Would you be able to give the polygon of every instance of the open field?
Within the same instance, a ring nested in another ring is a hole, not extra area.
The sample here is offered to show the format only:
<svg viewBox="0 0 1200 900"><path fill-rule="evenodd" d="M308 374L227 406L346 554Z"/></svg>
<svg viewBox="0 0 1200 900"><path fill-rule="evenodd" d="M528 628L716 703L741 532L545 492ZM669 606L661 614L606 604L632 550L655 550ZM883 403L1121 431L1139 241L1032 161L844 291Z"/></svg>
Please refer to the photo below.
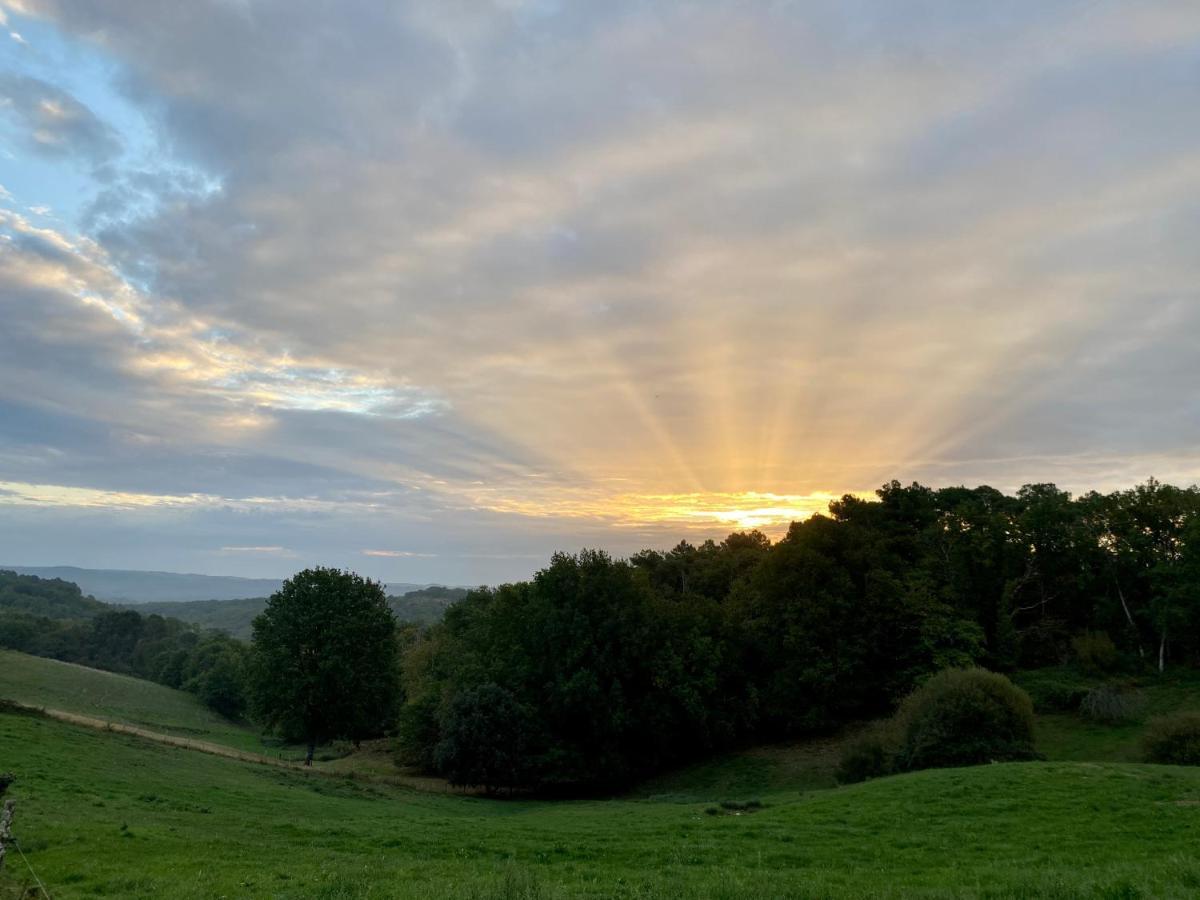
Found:
<svg viewBox="0 0 1200 900"><path fill-rule="evenodd" d="M18 774L18 832L29 859L56 897L488 897L981 896L1193 896L1200 887L1200 864L1193 851L1200 834L1200 771L1176 768L1112 764L1020 764L928 772L826 791L766 793L762 811L741 815L709 815L699 803L638 801L512 802L431 794L258 767L30 716L0 715L0 761ZM20 871L10 868L7 885L20 885Z"/></svg>
<svg viewBox="0 0 1200 900"><path fill-rule="evenodd" d="M0 699L11 699L27 705L49 708L227 746L243 751L277 754L280 748L265 745L258 731L229 721L212 711L190 694L140 679L0 649Z"/></svg>
<svg viewBox="0 0 1200 900"><path fill-rule="evenodd" d="M1111 762L1046 762L924 772L841 788L832 787L838 739L750 749L653 779L620 799L567 801L500 800L413 790L363 777L388 772L388 754L379 748L325 765L319 774L263 767L28 715L0 714L0 768L16 773L17 834L32 865L55 896L345 898L438 897L1030 897L1193 897L1200 891L1200 770ZM184 693L105 673L4 652L0 659L0 696L127 721L250 749L257 736L211 715ZM1044 752L1096 759L1137 746L1139 725L1104 729L1058 715L1040 719ZM1196 697L1191 680L1149 683L1151 711L1187 707ZM11 854L0 897L17 896L29 878L19 859ZM720 802L761 800L762 809L734 814Z"/></svg>

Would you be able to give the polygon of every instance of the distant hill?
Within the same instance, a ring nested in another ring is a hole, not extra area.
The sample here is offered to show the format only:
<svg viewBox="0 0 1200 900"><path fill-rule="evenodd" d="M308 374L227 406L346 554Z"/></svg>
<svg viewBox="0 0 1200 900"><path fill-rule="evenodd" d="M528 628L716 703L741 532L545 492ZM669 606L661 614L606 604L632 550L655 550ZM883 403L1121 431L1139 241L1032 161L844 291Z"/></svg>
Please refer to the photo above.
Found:
<svg viewBox="0 0 1200 900"><path fill-rule="evenodd" d="M174 618L206 628L220 630L243 640L250 640L252 620L266 607L266 597L254 598L136 604L135 609L144 614L157 614ZM388 601L398 621L428 624L438 621L448 605L466 595L467 589L431 586L399 596L389 595Z"/></svg>
<svg viewBox="0 0 1200 900"><path fill-rule="evenodd" d="M108 609L107 605L83 594L78 585L57 578L45 579L0 568L0 612L12 612L25 613L57 619L91 618Z"/></svg>
<svg viewBox="0 0 1200 900"><path fill-rule="evenodd" d="M259 579L150 571L91 569L63 566L50 567L0 566L1 570L48 579L59 579L76 584L84 593L106 602L134 605L212 600L228 600L269 596L281 587L282 579ZM428 584L394 583L383 586L389 594L402 595L428 587Z"/></svg>

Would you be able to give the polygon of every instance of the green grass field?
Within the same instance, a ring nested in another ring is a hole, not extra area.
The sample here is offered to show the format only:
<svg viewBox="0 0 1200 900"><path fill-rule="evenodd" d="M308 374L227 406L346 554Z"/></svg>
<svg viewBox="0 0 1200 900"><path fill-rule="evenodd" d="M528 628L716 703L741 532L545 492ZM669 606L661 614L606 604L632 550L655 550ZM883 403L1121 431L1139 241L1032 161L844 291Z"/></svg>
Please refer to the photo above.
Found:
<svg viewBox="0 0 1200 900"><path fill-rule="evenodd" d="M1193 849L1200 834L1200 771L1122 764L1014 764L919 773L836 790L765 794L765 809L745 815L708 815L702 803L625 800L556 802L501 801L431 794L260 767L25 715L0 715L0 760L21 779L11 792L18 800L17 832L30 861L56 897L677 897L928 896L1193 897L1200 888L1200 864ZM17 890L23 877L15 858L6 879Z"/></svg>
<svg viewBox="0 0 1200 900"><path fill-rule="evenodd" d="M265 746L259 731L226 720L189 694L139 679L0 649L0 697L33 706L51 708L224 745L237 749L275 755L279 748Z"/></svg>
<svg viewBox="0 0 1200 900"><path fill-rule="evenodd" d="M358 777L339 778L254 765L28 715L0 713L0 769L15 772L16 832L29 861L56 898L117 897L425 898L708 897L1193 897L1200 894L1200 770L1117 762L1045 762L923 772L841 788L831 787L838 740L752 749L657 778L619 799L567 801L498 800L415 791ZM207 740L234 726L208 723L184 695L134 680L54 667L46 684L45 661L0 655L0 696L119 718L158 728L206 729ZM0 897L16 897L31 880L19 857L12 853L0 884ZM1109 744L1061 722L1055 740L1074 733L1072 753L1108 753ZM1153 700L1160 708L1186 706L1196 698L1188 685L1171 683ZM733 814L718 801L761 800L759 811Z"/></svg>

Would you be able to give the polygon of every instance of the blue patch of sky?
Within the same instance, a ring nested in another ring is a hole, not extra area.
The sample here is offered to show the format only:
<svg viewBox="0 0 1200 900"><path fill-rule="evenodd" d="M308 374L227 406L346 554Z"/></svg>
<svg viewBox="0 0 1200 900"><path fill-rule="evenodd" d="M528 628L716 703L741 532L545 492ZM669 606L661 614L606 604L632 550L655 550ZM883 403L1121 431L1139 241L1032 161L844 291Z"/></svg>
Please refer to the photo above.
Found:
<svg viewBox="0 0 1200 900"><path fill-rule="evenodd" d="M220 189L220 181L174 157L166 150L152 115L126 97L118 87L125 74L123 64L92 43L66 36L50 23L9 13L8 31L20 34L21 41L0 32L0 71L34 78L55 86L74 97L118 135L123 150L109 172L98 173L86 159L69 155L51 159L26 151L22 136L0 110L0 182L12 197L7 205L19 208L32 219L74 231L84 231L89 223L129 220L154 213L159 198L153 190L127 188L121 192L121 206L106 208L104 216L95 220L93 207L101 192L131 175L151 175L137 180L141 184L157 181L166 189L188 191L199 199Z"/></svg>

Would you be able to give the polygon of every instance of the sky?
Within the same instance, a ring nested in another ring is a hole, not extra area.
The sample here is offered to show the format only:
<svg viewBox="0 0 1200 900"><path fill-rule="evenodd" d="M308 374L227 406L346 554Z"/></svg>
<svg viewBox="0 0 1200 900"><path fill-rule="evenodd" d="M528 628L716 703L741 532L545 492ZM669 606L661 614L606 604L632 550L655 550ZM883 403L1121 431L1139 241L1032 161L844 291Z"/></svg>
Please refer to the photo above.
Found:
<svg viewBox="0 0 1200 900"><path fill-rule="evenodd" d="M0 563L131 568L279 577L311 564L344 566L384 580L473 584L525 578L557 551L599 546L618 555L758 527L774 536L844 493L868 493L890 479L1014 488L1048 480L1077 492L1128 487L1151 476L1186 485L1200 479L1200 5L1193 0L1116 0L699 2L164 0L0 0Z"/></svg>

